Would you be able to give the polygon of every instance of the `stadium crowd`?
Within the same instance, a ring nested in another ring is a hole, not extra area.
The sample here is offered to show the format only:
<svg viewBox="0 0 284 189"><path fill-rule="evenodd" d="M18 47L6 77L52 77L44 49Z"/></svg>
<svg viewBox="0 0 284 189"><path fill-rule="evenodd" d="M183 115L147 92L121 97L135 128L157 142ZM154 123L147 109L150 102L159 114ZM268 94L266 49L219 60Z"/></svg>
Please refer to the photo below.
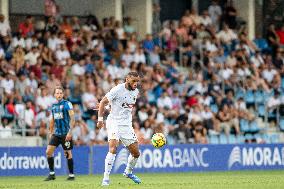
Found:
<svg viewBox="0 0 284 189"><path fill-rule="evenodd" d="M103 19L101 25L95 16L89 16L85 22L75 17L47 17L45 21L36 20L31 16L27 16L23 22L19 24L17 31L11 31L9 23L2 14L0 18L0 59L1 115L0 138L18 135L47 137L50 113L49 108L54 101L53 88L58 85L63 85L65 89L65 97L73 103L75 114L76 124L72 137L77 145L106 144L107 133L105 129L98 130L96 126L97 114L94 107L111 88L124 80L125 75L130 71L137 71L142 77L139 99L135 108L133 126L141 144L148 144L153 133L160 132L166 134L168 144L185 143L234 143L251 142L268 143L281 141L279 131L284 128L284 118L282 121L282 100L284 68L284 26L278 29L272 24L267 28L266 36L249 40L245 24L239 23L236 10L231 4L222 10L216 0L199 15L194 9L186 12L179 21L170 20L164 23L159 23L159 5L154 5L153 35L139 36L132 24L131 18L127 18L121 23L112 17Z"/></svg>

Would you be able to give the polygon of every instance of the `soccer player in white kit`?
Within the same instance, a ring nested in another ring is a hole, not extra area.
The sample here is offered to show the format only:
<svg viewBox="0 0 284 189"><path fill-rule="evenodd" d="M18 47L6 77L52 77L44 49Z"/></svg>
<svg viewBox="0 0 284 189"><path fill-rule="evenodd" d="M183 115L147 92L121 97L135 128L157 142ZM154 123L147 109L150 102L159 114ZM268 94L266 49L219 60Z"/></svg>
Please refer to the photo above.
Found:
<svg viewBox="0 0 284 189"><path fill-rule="evenodd" d="M105 168L104 177L102 182L102 186L109 186L109 177L113 164L115 160L117 147L119 145L119 141L121 141L125 147L129 150L130 154L128 158L128 162L125 170L123 175L138 184L142 182L137 176L132 173L132 171L137 162L138 158L140 155L137 138L134 132L132 125L132 110L135 105L137 97L139 92L137 88L138 84L140 80L139 74L135 72L131 72L127 75L125 83L119 84L111 89L103 98L99 103L98 118L98 122L97 127L100 128L104 127L103 116L104 108L108 103L111 107L110 113L108 116L106 122L106 126L108 134L109 151L105 159Z"/></svg>

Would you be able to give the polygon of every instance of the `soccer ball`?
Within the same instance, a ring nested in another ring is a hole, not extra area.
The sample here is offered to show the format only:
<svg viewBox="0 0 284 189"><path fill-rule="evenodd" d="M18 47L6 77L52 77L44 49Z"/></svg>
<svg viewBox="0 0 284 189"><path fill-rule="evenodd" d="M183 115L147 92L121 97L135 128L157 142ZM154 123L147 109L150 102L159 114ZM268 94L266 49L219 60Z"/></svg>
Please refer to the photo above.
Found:
<svg viewBox="0 0 284 189"><path fill-rule="evenodd" d="M155 133L152 137L151 141L153 146L156 148L159 148L165 145L166 144L166 140L165 136L161 133Z"/></svg>

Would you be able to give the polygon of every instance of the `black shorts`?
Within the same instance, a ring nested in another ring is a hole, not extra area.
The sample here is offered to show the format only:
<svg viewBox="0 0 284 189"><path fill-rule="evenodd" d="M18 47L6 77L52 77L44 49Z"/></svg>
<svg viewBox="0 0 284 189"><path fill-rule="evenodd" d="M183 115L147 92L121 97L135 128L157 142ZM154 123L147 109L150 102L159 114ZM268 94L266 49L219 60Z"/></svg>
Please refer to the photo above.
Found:
<svg viewBox="0 0 284 189"><path fill-rule="evenodd" d="M58 147L61 144L64 150L72 150L73 148L73 143L72 139L71 141L65 141L66 135L62 136L57 136L53 134L49 142L49 146L50 145Z"/></svg>

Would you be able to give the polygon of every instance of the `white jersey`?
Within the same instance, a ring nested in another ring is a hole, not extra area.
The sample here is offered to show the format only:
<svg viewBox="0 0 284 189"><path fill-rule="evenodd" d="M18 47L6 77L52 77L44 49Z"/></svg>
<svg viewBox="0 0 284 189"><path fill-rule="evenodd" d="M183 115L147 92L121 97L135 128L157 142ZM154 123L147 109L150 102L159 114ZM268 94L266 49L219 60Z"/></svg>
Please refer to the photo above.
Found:
<svg viewBox="0 0 284 189"><path fill-rule="evenodd" d="M125 83L121 83L123 84L119 84L110 90L106 95L107 98L111 106L111 110L108 119L111 119L117 122L117 124L122 125L131 125L132 121L132 110L136 102L137 97L139 93L138 89L131 91L127 89L126 90Z"/></svg>

